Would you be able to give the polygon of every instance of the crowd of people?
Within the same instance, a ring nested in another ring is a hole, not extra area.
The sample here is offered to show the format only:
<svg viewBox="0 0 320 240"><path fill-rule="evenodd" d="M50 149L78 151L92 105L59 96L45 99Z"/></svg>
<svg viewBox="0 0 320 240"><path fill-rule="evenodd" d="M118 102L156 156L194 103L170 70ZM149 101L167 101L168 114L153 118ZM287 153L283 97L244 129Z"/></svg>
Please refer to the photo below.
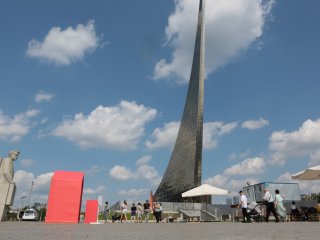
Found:
<svg viewBox="0 0 320 240"><path fill-rule="evenodd" d="M143 222L148 223L150 219L150 213L153 213L152 217L153 221L158 223L162 221L162 207L156 198L151 207L149 200L147 200L142 204L140 201L136 206L136 203L132 203L131 207L128 207L127 201L125 200L118 211L113 212L111 218L113 222L121 222L141 223ZM302 217L302 220L306 220L308 211L303 209L302 214L298 209L294 201L292 201L291 206L291 210L287 211L283 203L285 197L280 195L280 191L276 189L273 196L267 188L264 188L264 194L262 203L266 206L265 219L259 218L269 223L269 219L271 212L275 218L275 222L283 222L297 219L298 217ZM240 199L238 207L242 209L243 221L241 221L245 223L252 222L252 219L250 215L250 209L248 209L248 201L246 196L243 191L239 191ZM104 215L105 222L109 219L110 215L110 210L107 202L105 202ZM130 219L128 219L128 215L130 215ZM288 219L288 212L290 219Z"/></svg>
<svg viewBox="0 0 320 240"><path fill-rule="evenodd" d="M280 195L280 192L277 188L275 191L275 197L273 197L273 196L267 188L265 188L264 191L263 201L262 203L266 205L266 212L265 221L269 223L269 217L271 212L274 216L275 220L275 222L278 222L283 221L281 222L287 221L287 212L285 207L283 203L284 197ZM248 211L248 205L247 198L243 192L244 191L239 191L240 197L240 202L238 207L241 207L242 209L243 218L243 222L251 222L250 211Z"/></svg>
<svg viewBox="0 0 320 240"><path fill-rule="evenodd" d="M126 199L124 201L120 208L118 212L116 211L112 214L111 218L113 223L114 222L119 221L120 223L125 222L137 223L141 223L143 222L148 223L150 218L150 214L152 211L153 215L153 218L157 223L161 222L162 218L161 219L162 208L160 203L156 200L151 207L149 200L146 200L143 204L139 202L137 203L139 204L132 203L131 207L129 212L128 208L129 209ZM110 215L110 210L108 204L108 202L105 202L104 215L105 222L109 219ZM130 215L130 219L128 219L128 212Z"/></svg>
<svg viewBox="0 0 320 240"><path fill-rule="evenodd" d="M269 222L269 219L271 212L275 218L275 222L281 222L298 220L306 221L309 213L313 211L302 207L300 211L297 207L295 201L291 202L290 210L288 212L283 203L285 197L280 195L280 191L276 188L274 195L270 193L270 191L265 187L264 192L263 201L260 203L266 206L266 212L265 216L264 221ZM250 213L252 209L248 209L248 203L247 198L243 191L239 191L240 199L238 207L242 209L243 220L241 221L244 223L252 222L251 218ZM316 208L315 210L313 212L316 212ZM261 217L261 221L263 220Z"/></svg>

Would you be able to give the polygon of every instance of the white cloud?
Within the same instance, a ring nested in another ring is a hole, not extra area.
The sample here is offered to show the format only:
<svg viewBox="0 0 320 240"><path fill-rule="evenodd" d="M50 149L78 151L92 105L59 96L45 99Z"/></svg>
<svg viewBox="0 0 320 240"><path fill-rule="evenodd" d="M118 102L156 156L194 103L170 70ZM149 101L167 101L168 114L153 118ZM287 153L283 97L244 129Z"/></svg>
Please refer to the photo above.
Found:
<svg viewBox="0 0 320 240"><path fill-rule="evenodd" d="M266 19L275 1L273 0L267 0L263 1L259 0L217 0L213 1L206 1L205 23L206 35L206 70L208 75L233 60L255 43L261 36L265 25ZM167 44L173 48L172 59L169 61L162 59L156 64L153 79L171 78L181 83L185 83L189 80L193 52L196 27L198 6L199 1L189 0L175 0L175 12L171 14L168 20L168 24L165 31L166 35Z"/></svg>
<svg viewBox="0 0 320 240"><path fill-rule="evenodd" d="M147 180L154 185L158 185L160 183L161 179L161 178L159 175L159 174L155 168L148 163L151 161L151 156L144 156L137 161L137 168L136 173L137 179L145 179Z"/></svg>
<svg viewBox="0 0 320 240"><path fill-rule="evenodd" d="M204 123L203 130L203 149L212 149L217 147L219 137L229 133L237 127L237 123L232 123L212 122ZM167 147L171 147L173 146L177 136L180 125L180 122L171 122L165 124L163 128L156 128L151 136L155 139L154 142L148 141L146 143L147 148L152 149Z"/></svg>
<svg viewBox="0 0 320 240"><path fill-rule="evenodd" d="M308 165L310 166L308 167L312 167L320 164L320 150L315 152L314 152L310 154L310 160Z"/></svg>
<svg viewBox="0 0 320 240"><path fill-rule="evenodd" d="M46 173L35 176L33 173L22 170L19 170L15 173L14 178L14 182L16 182L17 190L17 192L14 205L16 205L21 206L19 202L20 198L24 196L29 196L30 191L31 187L33 181L34 182L30 203L37 202L45 203L47 201L48 195L51 179L53 175L53 172ZM27 205L27 203L25 200L24 204Z"/></svg>
<svg viewBox="0 0 320 240"><path fill-rule="evenodd" d="M22 137L26 135L30 130L32 128L32 124L31 119L32 118L39 114L40 111L36 109L32 109L17 115L12 118L11 119L8 115L7 117L0 109L0 140L8 141L11 142L15 142L20 141Z"/></svg>
<svg viewBox="0 0 320 240"><path fill-rule="evenodd" d="M206 122L208 123L204 123L203 136L203 148L206 149L213 149L217 147L218 145L218 139L224 135L229 133L237 127L237 123L233 122L233 123L213 122Z"/></svg>
<svg viewBox="0 0 320 240"><path fill-rule="evenodd" d="M74 62L82 60L86 54L93 52L100 44L101 38L97 36L95 31L94 20L89 20L86 25L78 24L75 28L69 27L63 30L59 27L54 27L49 31L47 35L42 42L34 39L28 43L27 55L30 57L36 58L50 62L59 65L68 65Z"/></svg>
<svg viewBox="0 0 320 240"><path fill-rule="evenodd" d="M243 159L248 157L251 151L252 150L248 149L244 152L242 152L238 154L234 153L230 154L230 160L234 160Z"/></svg>
<svg viewBox="0 0 320 240"><path fill-rule="evenodd" d="M89 170L87 170L85 171L85 175L88 175L95 176L95 174L100 172L104 170L103 169L95 165L92 165Z"/></svg>
<svg viewBox="0 0 320 240"><path fill-rule="evenodd" d="M96 188L95 189L91 188L85 188L83 191L83 193L89 195L100 194L105 191L105 187L101 185Z"/></svg>
<svg viewBox="0 0 320 240"><path fill-rule="evenodd" d="M248 181L252 185L257 183L260 181L256 178L248 177L249 178L239 179L230 179L229 176L219 175L221 174L219 174L204 180L204 183L210 184L210 185L228 190L230 195L238 195L239 190L241 190L245 185L246 187Z"/></svg>
<svg viewBox="0 0 320 240"><path fill-rule="evenodd" d="M260 182L259 179L250 177L242 179L232 179L229 181L227 186L229 186L234 195L238 195L239 190L242 190L243 188L243 187L247 186L248 181L251 185L252 185L256 184Z"/></svg>
<svg viewBox="0 0 320 240"><path fill-rule="evenodd" d="M303 123L301 127L297 130L292 132L288 132L282 131L273 132L269 140L269 147L271 154L270 163L279 165L283 164L290 158L308 156L310 159L309 165L320 162L319 161L320 131L320 119L313 121L309 119Z"/></svg>
<svg viewBox="0 0 320 240"><path fill-rule="evenodd" d="M44 91L40 91L36 94L35 98L35 102L39 103L42 102L46 101L48 102L52 100L55 96L54 94L45 92Z"/></svg>
<svg viewBox="0 0 320 240"><path fill-rule="evenodd" d="M137 160L136 165L138 166L142 166L148 164L151 160L152 157L148 155L146 156L144 156Z"/></svg>
<svg viewBox="0 0 320 240"><path fill-rule="evenodd" d="M28 193L30 190L32 182L36 181L35 180L35 177L33 173L24 171L25 170L17 170L14 176L14 182L16 183L17 187L17 192L20 193L28 195Z"/></svg>
<svg viewBox="0 0 320 240"><path fill-rule="evenodd" d="M243 161L238 164L232 166L228 168L224 171L224 174L229 175L258 175L264 172L266 165L265 161L263 158L257 157L255 158L249 158Z"/></svg>
<svg viewBox="0 0 320 240"><path fill-rule="evenodd" d="M125 181L131 179L135 179L136 177L134 173L129 169L123 166L116 165L111 169L109 173L110 177L116 180L123 181Z"/></svg>
<svg viewBox="0 0 320 240"><path fill-rule="evenodd" d="M317 180L313 181L307 180L300 180L302 181L297 180L293 180L291 177L292 174L288 172L286 172L280 176L275 180L279 182L294 183L298 183L299 185L300 193L303 194L318 193L320 192L320 188L319 181Z"/></svg>
<svg viewBox="0 0 320 240"><path fill-rule="evenodd" d="M209 178L205 180L204 179L204 183L206 183L213 186L222 188L225 187L228 181L228 177L221 175L216 175L214 176Z"/></svg>
<svg viewBox="0 0 320 240"><path fill-rule="evenodd" d="M44 124L48 122L49 118L47 117L43 118L40 122L40 124Z"/></svg>
<svg viewBox="0 0 320 240"><path fill-rule="evenodd" d="M135 102L122 101L118 106L108 107L99 106L86 117L82 112L75 115L74 119L66 120L62 123L53 131L53 135L66 138L71 141L76 143L84 148L99 147L110 149L129 150L136 149L144 133L146 123L154 119L157 113L155 109L145 107L145 106L136 104Z"/></svg>
<svg viewBox="0 0 320 240"><path fill-rule="evenodd" d="M122 196L133 197L140 197L146 195L147 195L148 191L148 189L144 188L140 189L137 189L123 190L118 191L118 194Z"/></svg>
<svg viewBox="0 0 320 240"><path fill-rule="evenodd" d="M138 180L145 179L147 180L154 185L158 185L160 183L161 179L161 178L155 167L151 166L149 163L151 159L151 156L144 156L138 160L136 164L138 168L134 171L125 167L126 166L121 166L117 165L112 168L109 173L110 177L116 180L122 181L131 180L129 179Z"/></svg>
<svg viewBox="0 0 320 240"><path fill-rule="evenodd" d="M239 190L242 190L246 186L248 182L252 185L260 182L259 178L251 176L256 175L262 174L266 165L264 159L256 157L257 158L249 158L224 170L222 174L215 175L204 180L203 182L211 185L225 189L229 191L229 195L233 196L234 195L238 195ZM246 175L248 176L241 179L238 177Z"/></svg>
<svg viewBox="0 0 320 240"><path fill-rule="evenodd" d="M269 125L269 121L266 120L262 118L258 119L260 120L248 120L243 122L241 126L243 128L245 128L251 130L259 129Z"/></svg>
<svg viewBox="0 0 320 240"><path fill-rule="evenodd" d="M25 168L33 166L35 164L34 160L30 159L23 159L19 161L22 167L26 167Z"/></svg>
<svg viewBox="0 0 320 240"><path fill-rule="evenodd" d="M40 110L36 109L32 109L25 112L26 113L21 114L20 118L22 119L26 117L29 118L34 117L40 113Z"/></svg>
<svg viewBox="0 0 320 240"><path fill-rule="evenodd" d="M53 176L53 172L48 172L50 173L41 174L35 178L34 183L34 190L37 191L48 191L52 176Z"/></svg>
<svg viewBox="0 0 320 240"><path fill-rule="evenodd" d="M154 142L148 141L146 143L146 147L149 149L163 148L164 147L173 146L177 136L180 125L180 122L171 122L169 123L165 123L164 127L162 128L156 128L153 133L152 136L155 140Z"/></svg>

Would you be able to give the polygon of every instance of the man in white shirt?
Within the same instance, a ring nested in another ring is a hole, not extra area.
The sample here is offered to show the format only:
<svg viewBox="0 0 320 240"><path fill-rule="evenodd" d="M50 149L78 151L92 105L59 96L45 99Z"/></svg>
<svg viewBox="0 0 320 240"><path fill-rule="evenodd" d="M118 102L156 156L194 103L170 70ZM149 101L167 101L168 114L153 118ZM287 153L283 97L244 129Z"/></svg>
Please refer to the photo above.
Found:
<svg viewBox="0 0 320 240"><path fill-rule="evenodd" d="M243 191L240 191L239 193L241 197L240 198L240 203L238 207L241 207L242 208L243 220L242 222L245 223L247 220L247 222L251 222L250 216L248 212L247 211L247 198L244 194Z"/></svg>
<svg viewBox="0 0 320 240"><path fill-rule="evenodd" d="M276 220L276 222L279 222L279 219L277 214L275 210L274 204L274 200L272 194L265 188L264 190L265 194L263 198L263 199L266 203L266 221L267 223L269 218L270 212L272 212Z"/></svg>

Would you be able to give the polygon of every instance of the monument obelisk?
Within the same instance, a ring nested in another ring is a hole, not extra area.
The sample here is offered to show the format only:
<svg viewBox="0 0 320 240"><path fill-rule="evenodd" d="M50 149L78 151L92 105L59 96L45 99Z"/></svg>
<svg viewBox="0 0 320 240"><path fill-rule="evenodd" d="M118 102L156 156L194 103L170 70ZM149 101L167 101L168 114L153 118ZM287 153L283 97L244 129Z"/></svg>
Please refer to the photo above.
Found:
<svg viewBox="0 0 320 240"><path fill-rule="evenodd" d="M181 122L174 148L167 168L160 184L154 196L156 198L161 202L182 202L182 193L200 185L202 176L202 152L203 130L203 114L204 92L204 40L205 36L204 29L204 0L200 0L199 7L197 29L194 51L191 73L188 90Z"/></svg>

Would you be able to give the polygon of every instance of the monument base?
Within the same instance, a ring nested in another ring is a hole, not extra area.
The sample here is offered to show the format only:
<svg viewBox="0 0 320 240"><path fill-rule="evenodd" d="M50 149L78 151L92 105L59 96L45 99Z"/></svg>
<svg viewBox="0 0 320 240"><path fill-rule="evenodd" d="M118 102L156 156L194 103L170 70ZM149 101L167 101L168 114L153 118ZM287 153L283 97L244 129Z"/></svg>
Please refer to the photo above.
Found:
<svg viewBox="0 0 320 240"><path fill-rule="evenodd" d="M7 212L9 211L9 207L6 205L0 204L0 221L3 222L1 221L6 221L7 219Z"/></svg>
<svg viewBox="0 0 320 240"><path fill-rule="evenodd" d="M16 188L15 184L7 183L0 183L0 221L6 221L7 219L7 211L9 210L9 206L10 206L13 204L15 193Z"/></svg>

